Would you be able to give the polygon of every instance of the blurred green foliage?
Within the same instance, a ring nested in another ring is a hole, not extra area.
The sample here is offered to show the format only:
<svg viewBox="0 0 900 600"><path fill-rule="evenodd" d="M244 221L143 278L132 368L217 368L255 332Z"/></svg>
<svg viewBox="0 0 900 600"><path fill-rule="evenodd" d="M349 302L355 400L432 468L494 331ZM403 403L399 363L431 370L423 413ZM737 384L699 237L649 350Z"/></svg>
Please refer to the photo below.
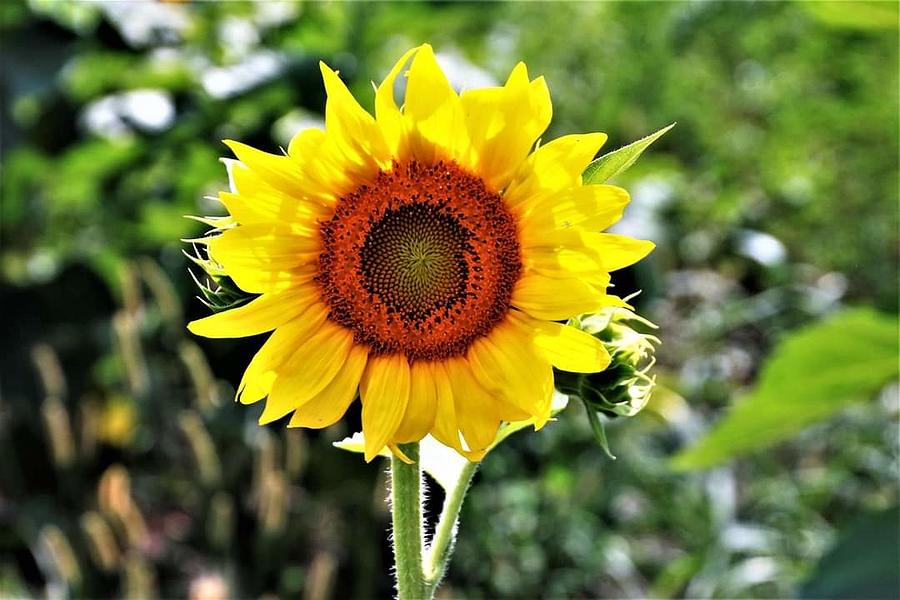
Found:
<svg viewBox="0 0 900 600"><path fill-rule="evenodd" d="M867 309L847 310L824 322L807 327L788 336L764 363L757 386L749 396L740 400L729 414L704 438L675 457L674 465L683 469L707 467L748 452L769 446L794 434L808 424L830 416L853 402L869 399L888 382L896 380L900 371L900 355L898 351L898 321Z"/></svg>
<svg viewBox="0 0 900 600"><path fill-rule="evenodd" d="M444 597L784 597L812 589L817 562L855 515L897 505L897 387L892 387L832 419L805 429L780 446L703 473L675 474L668 459L705 432L753 380L772 347L797 327L824 318L849 302L897 313L898 65L897 10L892 3L493 3L91 2L22 0L0 3L2 134L0 138L0 288L3 398L0 407L0 596L196 597L227 587L233 597L283 596L372 598L390 596L383 472L329 445L358 428L358 413L329 431L303 432L254 425L258 410L232 404L234 386L260 339L210 343L189 338L182 324L204 313L178 239L196 236L205 227L181 216L222 211L209 197L227 185L220 140L231 137L273 151L300 128L321 122L324 99L317 60L335 66L365 106L372 108L372 87L404 49L431 41L458 86L501 81L520 58L549 81L556 114L547 139L566 133L606 130L612 150L676 120L678 124L617 181L632 191L633 203L619 231L657 242L652 259L614 277L622 293L643 289L638 309L661 326L658 377L664 386L641 416L607 426L618 461L606 460L576 406L539 433L513 436L485 460L466 507Z"/></svg>

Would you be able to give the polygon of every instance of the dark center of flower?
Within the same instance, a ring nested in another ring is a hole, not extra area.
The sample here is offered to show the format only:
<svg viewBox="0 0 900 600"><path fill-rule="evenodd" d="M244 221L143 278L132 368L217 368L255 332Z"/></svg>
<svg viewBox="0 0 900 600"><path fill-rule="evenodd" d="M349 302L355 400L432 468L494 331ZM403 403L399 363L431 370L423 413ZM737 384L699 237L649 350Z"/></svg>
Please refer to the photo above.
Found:
<svg viewBox="0 0 900 600"><path fill-rule="evenodd" d="M333 217L321 224L323 245L317 278L331 311L328 318L354 331L356 342L369 345L373 354L403 353L412 360L445 358L463 354L475 339L487 334L507 313L513 288L521 270L520 251L515 223L499 194L487 190L482 180L447 162L428 166L410 162L379 174L374 181L339 199Z"/></svg>
<svg viewBox="0 0 900 600"><path fill-rule="evenodd" d="M472 246L468 243L471 233L452 217L443 214L436 208L427 204L411 204L387 211L372 227L363 244L360 263L364 286L371 294L376 295L391 309L407 319L420 319L442 306L447 306L465 298L468 270L465 254L473 252Z"/></svg>

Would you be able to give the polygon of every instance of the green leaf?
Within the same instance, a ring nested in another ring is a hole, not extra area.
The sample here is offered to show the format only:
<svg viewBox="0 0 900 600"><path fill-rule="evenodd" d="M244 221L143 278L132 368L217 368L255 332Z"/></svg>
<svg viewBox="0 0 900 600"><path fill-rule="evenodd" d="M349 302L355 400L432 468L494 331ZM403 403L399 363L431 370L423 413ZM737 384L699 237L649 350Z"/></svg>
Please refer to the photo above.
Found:
<svg viewBox="0 0 900 600"><path fill-rule="evenodd" d="M790 436L812 422L826 418L853 402L869 398L886 383L898 376L897 317L885 315L869 309L858 308L845 311L829 319L794 332L778 346L764 365L756 388L733 408L717 426L696 444L677 455L673 460L673 467L682 470L704 468L771 445Z"/></svg>
<svg viewBox="0 0 900 600"><path fill-rule="evenodd" d="M896 568L900 561L900 540L897 536L897 524L900 519L900 508L895 506L882 512L863 514L840 534L836 544L819 562L810 579L803 585L799 597L804 598L836 599L841 598L895 598L900 585L900 571Z"/></svg>
<svg viewBox="0 0 900 600"><path fill-rule="evenodd" d="M619 149L604 155L591 162L585 170L582 177L584 184L600 184L622 173L632 166L644 151L655 141L675 126L675 122L656 132Z"/></svg>
<svg viewBox="0 0 900 600"><path fill-rule="evenodd" d="M820 21L830 26L849 29L866 30L876 30L897 29L900 15L897 2L870 1L857 0L853 2L842 2L838 1L826 2L809 2L800 4L803 8Z"/></svg>

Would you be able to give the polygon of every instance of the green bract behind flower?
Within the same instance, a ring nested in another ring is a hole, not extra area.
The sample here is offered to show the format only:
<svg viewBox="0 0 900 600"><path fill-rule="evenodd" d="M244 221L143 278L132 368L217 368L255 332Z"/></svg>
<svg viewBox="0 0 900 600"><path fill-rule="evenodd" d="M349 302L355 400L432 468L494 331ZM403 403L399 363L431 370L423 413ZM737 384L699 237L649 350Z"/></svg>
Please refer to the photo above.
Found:
<svg viewBox="0 0 900 600"><path fill-rule="evenodd" d="M609 367L602 372L589 374L576 374L560 373L556 384L561 392L580 397L584 403L598 443L612 457L598 412L610 418L634 416L647 405L655 385L655 376L650 375L650 370L655 363L655 345L661 343L656 336L643 332L636 328L657 329L656 325L626 308L611 307L594 314L585 316L571 323L601 340L612 359Z"/></svg>

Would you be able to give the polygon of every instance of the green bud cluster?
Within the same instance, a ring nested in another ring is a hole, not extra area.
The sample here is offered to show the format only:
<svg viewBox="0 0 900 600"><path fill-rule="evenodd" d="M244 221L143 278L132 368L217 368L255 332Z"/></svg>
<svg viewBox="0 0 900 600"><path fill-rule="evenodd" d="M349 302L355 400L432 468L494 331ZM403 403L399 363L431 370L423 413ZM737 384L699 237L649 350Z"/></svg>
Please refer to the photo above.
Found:
<svg viewBox="0 0 900 600"><path fill-rule="evenodd" d="M655 377L649 373L655 362L655 345L661 343L657 337L643 331L657 329L656 325L626 308L612 307L595 314L585 316L569 323L589 333L602 341L611 358L610 366L602 372L589 374L557 373L557 387L563 393L579 397L584 404L597 442L610 457L614 458L609 448L600 414L608 418L629 417L636 415L647 405L655 385Z"/></svg>

